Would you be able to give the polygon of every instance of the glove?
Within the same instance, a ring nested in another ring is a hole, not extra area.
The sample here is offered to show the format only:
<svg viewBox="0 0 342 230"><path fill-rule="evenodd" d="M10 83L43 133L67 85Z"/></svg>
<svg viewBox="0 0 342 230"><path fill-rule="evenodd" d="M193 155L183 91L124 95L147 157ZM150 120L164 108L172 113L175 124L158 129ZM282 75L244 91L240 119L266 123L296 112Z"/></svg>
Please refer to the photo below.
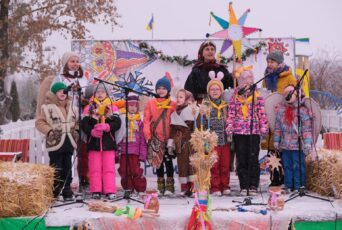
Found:
<svg viewBox="0 0 342 230"><path fill-rule="evenodd" d="M96 124L94 128L98 130L105 131L103 132L108 132L110 131L110 127L109 124L105 123L98 123L100 124Z"/></svg>
<svg viewBox="0 0 342 230"><path fill-rule="evenodd" d="M94 127L91 131L91 136L96 137L94 138L98 138L102 137L103 133L103 131L101 130L96 129L96 127Z"/></svg>

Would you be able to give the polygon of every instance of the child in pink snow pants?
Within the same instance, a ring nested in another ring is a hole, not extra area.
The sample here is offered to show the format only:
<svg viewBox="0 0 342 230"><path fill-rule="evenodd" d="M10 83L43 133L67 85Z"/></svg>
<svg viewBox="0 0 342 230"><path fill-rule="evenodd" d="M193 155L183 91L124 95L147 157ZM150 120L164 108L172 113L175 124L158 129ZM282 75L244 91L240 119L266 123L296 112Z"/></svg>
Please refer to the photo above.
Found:
<svg viewBox="0 0 342 230"><path fill-rule="evenodd" d="M89 106L84 111L85 116L82 120L82 127L88 138L88 160L89 174L90 190L93 199L100 199L102 194L106 195L109 200L115 199L116 188L115 177L116 176L115 169L115 150L116 148L115 133L121 126L121 121L117 113L118 111L117 107L113 106L109 97L109 94L104 83L100 83L95 89L93 99Z"/></svg>

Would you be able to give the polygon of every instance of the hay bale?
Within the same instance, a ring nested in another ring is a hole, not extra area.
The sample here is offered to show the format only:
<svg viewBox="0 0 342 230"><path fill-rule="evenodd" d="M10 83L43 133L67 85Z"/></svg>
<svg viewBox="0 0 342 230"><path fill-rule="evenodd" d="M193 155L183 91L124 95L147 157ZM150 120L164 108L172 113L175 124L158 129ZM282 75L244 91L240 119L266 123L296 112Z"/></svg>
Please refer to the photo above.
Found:
<svg viewBox="0 0 342 230"><path fill-rule="evenodd" d="M41 215L49 206L53 199L53 187L54 169L49 166L36 164L24 163L0 162L0 217L15 217L24 216Z"/></svg>
<svg viewBox="0 0 342 230"><path fill-rule="evenodd" d="M307 164L307 188L312 191L320 194L326 196L333 196L338 199L342 197L342 152L338 151L323 149L318 149L318 161L312 161L311 159L307 159L306 166Z"/></svg>

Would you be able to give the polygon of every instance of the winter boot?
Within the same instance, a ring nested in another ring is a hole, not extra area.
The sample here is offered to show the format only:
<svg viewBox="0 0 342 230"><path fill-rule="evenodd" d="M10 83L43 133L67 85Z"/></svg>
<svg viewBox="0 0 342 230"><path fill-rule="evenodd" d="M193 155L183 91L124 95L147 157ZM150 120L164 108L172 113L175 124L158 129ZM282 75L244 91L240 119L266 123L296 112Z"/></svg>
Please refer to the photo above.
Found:
<svg viewBox="0 0 342 230"><path fill-rule="evenodd" d="M158 191L160 195L164 195L165 191L165 179L162 177L158 177L157 181Z"/></svg>
<svg viewBox="0 0 342 230"><path fill-rule="evenodd" d="M181 192L184 193L188 191L189 189L188 184L186 183L181 183Z"/></svg>
<svg viewBox="0 0 342 230"><path fill-rule="evenodd" d="M192 197L193 195L194 183L193 182L189 182L187 183L188 189L184 194L185 195L189 197Z"/></svg>
<svg viewBox="0 0 342 230"><path fill-rule="evenodd" d="M172 195L174 192L174 178L172 177L167 177L166 182L166 188L165 195Z"/></svg>

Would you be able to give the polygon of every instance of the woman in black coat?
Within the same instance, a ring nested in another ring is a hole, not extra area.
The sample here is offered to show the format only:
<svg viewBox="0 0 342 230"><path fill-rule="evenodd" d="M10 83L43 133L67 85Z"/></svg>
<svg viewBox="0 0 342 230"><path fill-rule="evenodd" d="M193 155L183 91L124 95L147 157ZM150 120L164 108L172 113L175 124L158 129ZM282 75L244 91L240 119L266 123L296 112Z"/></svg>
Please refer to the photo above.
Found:
<svg viewBox="0 0 342 230"><path fill-rule="evenodd" d="M195 99L199 103L201 103L203 99L207 97L207 83L211 80L208 75L209 71L215 71L216 74L221 71L224 75L222 82L224 86L224 90L230 87L233 88L233 80L232 76L224 65L217 63L217 60L215 58L216 48L215 44L210 41L205 41L207 42L202 43L199 49L198 54L198 60L195 64L185 83L184 88L192 93Z"/></svg>

